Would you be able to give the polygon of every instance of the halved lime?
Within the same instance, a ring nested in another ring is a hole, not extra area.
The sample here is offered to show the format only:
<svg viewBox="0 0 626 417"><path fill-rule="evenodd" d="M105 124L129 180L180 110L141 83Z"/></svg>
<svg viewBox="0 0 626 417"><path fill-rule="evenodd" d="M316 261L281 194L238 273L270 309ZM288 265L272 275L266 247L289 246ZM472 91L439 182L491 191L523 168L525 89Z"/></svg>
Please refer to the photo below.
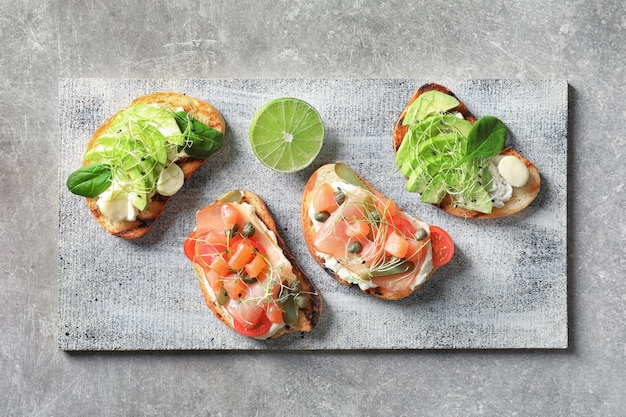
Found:
<svg viewBox="0 0 626 417"><path fill-rule="evenodd" d="M261 107L255 114L252 120L249 131L250 141L253 151L259 160L268 167L279 172L294 172L305 168L312 163L322 148L324 136L324 127L320 116L316 109L306 102L296 98L278 98L270 101Z"/></svg>

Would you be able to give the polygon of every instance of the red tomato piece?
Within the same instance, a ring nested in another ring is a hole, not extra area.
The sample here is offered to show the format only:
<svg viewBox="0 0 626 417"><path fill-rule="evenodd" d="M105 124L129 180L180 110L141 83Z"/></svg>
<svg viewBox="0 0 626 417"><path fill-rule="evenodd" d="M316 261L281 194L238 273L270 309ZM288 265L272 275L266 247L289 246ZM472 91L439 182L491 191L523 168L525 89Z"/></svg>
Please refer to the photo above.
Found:
<svg viewBox="0 0 626 417"><path fill-rule="evenodd" d="M195 248L197 241L198 232L194 231L194 232L190 233L185 240L183 248L186 256L192 262L196 254L195 249Z"/></svg>
<svg viewBox="0 0 626 417"><path fill-rule="evenodd" d="M392 223L395 229L401 233L406 238L412 238L417 228L407 219L401 215L396 215L392 217Z"/></svg>
<svg viewBox="0 0 626 417"><path fill-rule="evenodd" d="M216 257L221 255L226 251L226 247L220 243L214 244L203 239L199 239L201 240L197 240L195 247L195 256L192 262L197 263L206 268L210 268L211 265Z"/></svg>
<svg viewBox="0 0 626 417"><path fill-rule="evenodd" d="M384 198L376 199L375 204L380 213L383 214L386 218L395 217L398 211L398 208L394 200Z"/></svg>
<svg viewBox="0 0 626 417"><path fill-rule="evenodd" d="M245 336L252 337L256 337L261 336L267 333L270 329L272 324L267 315L263 312L255 323L251 325L234 320L234 327L237 332Z"/></svg>
<svg viewBox="0 0 626 417"><path fill-rule="evenodd" d="M433 257L433 266L438 267L446 264L450 261L454 254L454 242L447 232L438 226L430 225L430 234Z"/></svg>

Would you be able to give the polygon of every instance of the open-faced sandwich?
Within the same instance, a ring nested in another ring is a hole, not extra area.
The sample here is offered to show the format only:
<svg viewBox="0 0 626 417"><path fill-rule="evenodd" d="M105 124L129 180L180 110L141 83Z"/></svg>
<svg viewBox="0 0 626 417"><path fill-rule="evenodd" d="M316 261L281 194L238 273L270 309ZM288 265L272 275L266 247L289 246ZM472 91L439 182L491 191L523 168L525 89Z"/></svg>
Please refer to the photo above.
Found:
<svg viewBox="0 0 626 417"><path fill-rule="evenodd" d="M540 176L536 167L512 148L505 145L508 130L502 121L492 116L486 116L476 119L462 102L446 87L432 82L422 86L415 92L396 122L393 139L396 162L402 174L407 178L406 189L420 194L423 202L439 205L445 211L456 216L471 218L494 218L512 215L527 207L536 197L540 188Z"/></svg>
<svg viewBox="0 0 626 417"><path fill-rule="evenodd" d="M86 197L89 209L104 229L113 235L124 238L136 238L145 234L164 210L169 198L178 191L186 180L205 162L210 155L221 148L226 127L223 117L214 106L204 101L178 93L160 92L136 98L129 106L113 115L96 130L88 144L82 166L67 177L67 185L71 192Z"/></svg>
<svg viewBox="0 0 626 417"><path fill-rule="evenodd" d="M302 227L307 246L314 259L338 281L347 286L355 284L364 292L381 299L393 300L406 297L425 283L439 267L450 261L454 252L454 244L449 235L439 227L431 225L406 213L392 200L386 198L370 184L343 163L323 165L312 174L304 188L301 210Z"/></svg>
<svg viewBox="0 0 626 417"><path fill-rule="evenodd" d="M185 254L192 262L207 305L222 322L242 335L262 339L274 338L289 332L309 332L317 322L322 310L322 300L317 290L291 254L277 230L275 222L266 205L258 195L248 191L235 190L225 194L212 203L198 211L196 215L196 227L185 240L184 247Z"/></svg>

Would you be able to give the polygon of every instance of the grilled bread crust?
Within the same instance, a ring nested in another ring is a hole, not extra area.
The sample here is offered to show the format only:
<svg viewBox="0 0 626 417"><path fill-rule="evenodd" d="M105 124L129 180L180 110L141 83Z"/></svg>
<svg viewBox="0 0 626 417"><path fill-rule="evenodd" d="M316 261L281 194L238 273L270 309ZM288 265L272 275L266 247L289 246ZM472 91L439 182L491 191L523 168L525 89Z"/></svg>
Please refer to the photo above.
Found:
<svg viewBox="0 0 626 417"><path fill-rule="evenodd" d="M540 191L540 185L541 181L539 172L535 165L520 154L511 147L505 147L500 153L500 155L511 155L516 157L522 161L529 170L529 179L525 186L521 187L513 187L512 197L500 208L494 207L491 213L484 213L455 206L449 195L445 196L439 207L450 214L459 217L481 219L505 217L512 215L520 211L532 203ZM396 153L402 142L408 130L408 126L402 125L408 109L411 104L422 94L428 91L436 90L454 97L459 101L459 105L449 111L452 112L458 112L468 121L473 124L476 122L476 118L471 114L464 103L451 91L446 87L442 85L434 83L426 83L416 90L402 112L396 123L394 128L393 139L394 153Z"/></svg>
<svg viewBox="0 0 626 417"><path fill-rule="evenodd" d="M325 267L325 262L323 258L317 255L317 251L314 244L316 233L315 228L309 214L309 208L312 202L313 192L319 185L339 181L343 181L335 172L335 164L326 164L317 169L311 176L304 187L301 209L301 221L304 238L308 249L315 261L340 283L349 287L353 284L346 281L342 280L340 276L329 269ZM423 285L423 283L413 289L407 288L400 291L392 291L384 288L378 287L371 288L361 291L380 299L389 300L397 300L408 296ZM376 189L366 180L355 172L354 173L373 195L379 198L384 198L384 195ZM438 268L434 267L424 282L431 278ZM402 210L399 206L397 210Z"/></svg>
<svg viewBox="0 0 626 417"><path fill-rule="evenodd" d="M130 103L129 107L138 104L155 104L161 107L175 111L181 109L193 116L197 120L223 133L227 130L223 115L212 105L199 99L173 92L158 92L136 98ZM99 223L106 231L115 236L128 239L137 238L146 234L165 209L167 203L171 197L161 195L157 193L152 198L146 209L138 213L136 221L113 221L102 214L97 205L97 198L86 198L89 209ZM180 159L176 162L183 171L185 180L189 179L196 170L208 160L189 157ZM98 145L97 139L106 132L117 115L124 110L120 110L101 125L94 133L88 144L86 152ZM87 165L88 161L83 161L83 165Z"/></svg>
<svg viewBox="0 0 626 417"><path fill-rule="evenodd" d="M256 214L269 230L275 234L279 245L282 249L284 254L292 265L294 274L301 284L301 290L300 294L306 296L309 300L307 307L299 310L299 314L297 322L292 326L285 326L269 338L275 338L286 333L295 332L308 332L312 330L317 323L322 311L322 299L320 294L314 284L302 269L286 245L278 231L273 216L260 196L250 191L243 191L243 196L242 203L247 203L254 207ZM218 304L208 288L210 284L204 279L202 271L197 271L200 286L206 303L210 310L227 326L234 329L230 313L222 306ZM216 200L213 204L220 204L219 200ZM200 267L194 265L195 269Z"/></svg>

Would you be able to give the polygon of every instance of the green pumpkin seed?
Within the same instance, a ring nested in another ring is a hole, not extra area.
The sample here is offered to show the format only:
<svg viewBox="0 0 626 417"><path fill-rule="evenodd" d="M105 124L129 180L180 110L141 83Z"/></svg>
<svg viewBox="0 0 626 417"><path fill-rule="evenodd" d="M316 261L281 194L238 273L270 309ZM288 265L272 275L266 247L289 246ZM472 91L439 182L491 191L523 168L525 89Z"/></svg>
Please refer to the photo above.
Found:
<svg viewBox="0 0 626 417"><path fill-rule="evenodd" d="M283 311L283 319L286 325L291 326L297 322L299 311L298 307L293 297L289 295L281 304Z"/></svg>

